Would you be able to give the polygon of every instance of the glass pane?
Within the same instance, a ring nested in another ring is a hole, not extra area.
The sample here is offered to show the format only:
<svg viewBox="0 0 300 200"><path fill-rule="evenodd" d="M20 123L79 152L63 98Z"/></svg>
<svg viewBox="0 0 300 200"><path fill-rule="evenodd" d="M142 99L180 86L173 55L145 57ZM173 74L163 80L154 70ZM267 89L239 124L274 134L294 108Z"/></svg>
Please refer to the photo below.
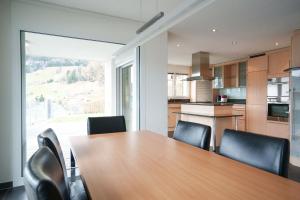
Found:
<svg viewBox="0 0 300 200"><path fill-rule="evenodd" d="M130 66L128 67L122 68L122 114L124 115L126 123L127 129L129 131L133 130L133 82L132 77L133 79L132 70L132 66Z"/></svg>
<svg viewBox="0 0 300 200"><path fill-rule="evenodd" d="M300 77L298 76L291 76L291 92L293 93L292 96L291 106L292 118L292 126L291 145L291 156L296 158L299 162L300 160Z"/></svg>
<svg viewBox="0 0 300 200"><path fill-rule="evenodd" d="M56 133L60 142L67 165L69 165L70 156L69 137L76 135L83 135L87 134L86 127L87 121L87 117L96 116L111 115L111 106L109 98L106 94L111 91L111 67L110 60L113 53L123 46L121 45L62 37L30 33L25 33L25 74L25 88L26 94L25 98L26 102L26 160L38 149L37 139L37 135L48 128L52 128Z"/></svg>
<svg viewBox="0 0 300 200"><path fill-rule="evenodd" d="M172 97L174 95L173 92L173 75L172 74L168 74L168 97Z"/></svg>
<svg viewBox="0 0 300 200"><path fill-rule="evenodd" d="M223 84L222 71L222 67L220 66L218 67L214 67L214 78L215 78L213 82L214 86L214 88L223 88Z"/></svg>
<svg viewBox="0 0 300 200"><path fill-rule="evenodd" d="M182 75L177 75L175 79L175 88L176 88L175 92L175 96L183 96L183 80L182 82L183 78Z"/></svg>
<svg viewBox="0 0 300 200"><path fill-rule="evenodd" d="M246 62L240 62L239 65L239 86L241 87L245 87L246 85L246 74L247 66Z"/></svg>

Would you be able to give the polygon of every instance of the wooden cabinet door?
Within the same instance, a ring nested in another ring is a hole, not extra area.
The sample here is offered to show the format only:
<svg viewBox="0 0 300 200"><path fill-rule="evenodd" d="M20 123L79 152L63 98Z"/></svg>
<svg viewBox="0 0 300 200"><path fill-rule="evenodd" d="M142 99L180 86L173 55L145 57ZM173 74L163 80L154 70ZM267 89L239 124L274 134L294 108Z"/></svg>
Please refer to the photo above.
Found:
<svg viewBox="0 0 300 200"><path fill-rule="evenodd" d="M237 129L241 131L245 131L246 130L245 126L246 128L246 121L245 123L246 115L246 109L245 105L239 104L234 104L232 108L233 112L233 114L235 114L244 115L242 116L237 118ZM233 124L232 126L234 129L236 124L235 119L233 119Z"/></svg>
<svg viewBox="0 0 300 200"><path fill-rule="evenodd" d="M267 70L268 66L268 57L266 54L265 56L261 56L253 58L250 58L248 61L248 66L247 68L248 72L252 72L257 71Z"/></svg>
<svg viewBox="0 0 300 200"><path fill-rule="evenodd" d="M269 54L268 60L269 58L268 65L268 76L271 77L278 77L287 76L289 75L288 72L284 72L285 69L289 68L290 62L290 49L284 49L284 50Z"/></svg>
<svg viewBox="0 0 300 200"><path fill-rule="evenodd" d="M254 105L262 105L266 106L267 98L267 71L265 70L263 71L257 71L248 73L247 82L247 104Z"/></svg>
<svg viewBox="0 0 300 200"><path fill-rule="evenodd" d="M267 121L267 134L270 136L282 138L290 139L289 125L288 123L271 121Z"/></svg>
<svg viewBox="0 0 300 200"><path fill-rule="evenodd" d="M267 117L267 112L266 105L247 105L246 108L246 127L247 131L262 134L266 134L267 132L267 123L266 125Z"/></svg>
<svg viewBox="0 0 300 200"><path fill-rule="evenodd" d="M235 64L225 65L224 66L224 88L237 87L238 87L238 78L237 80L238 72L237 67L238 67L236 63Z"/></svg>
<svg viewBox="0 0 300 200"><path fill-rule="evenodd" d="M177 114L173 112L180 112L181 110L181 105L179 104L169 104L168 109L168 129L169 131L173 131L176 125L176 118Z"/></svg>
<svg viewBox="0 0 300 200"><path fill-rule="evenodd" d="M238 124L237 126L239 131L246 131L246 130L245 126L246 128L245 119L241 118L240 118L237 120Z"/></svg>

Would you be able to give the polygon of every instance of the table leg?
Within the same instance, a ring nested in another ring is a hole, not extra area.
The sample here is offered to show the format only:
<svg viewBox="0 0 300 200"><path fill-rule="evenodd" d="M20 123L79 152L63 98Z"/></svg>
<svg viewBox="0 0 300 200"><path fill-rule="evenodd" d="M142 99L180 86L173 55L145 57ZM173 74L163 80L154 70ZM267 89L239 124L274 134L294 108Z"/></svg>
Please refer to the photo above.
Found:
<svg viewBox="0 0 300 200"><path fill-rule="evenodd" d="M212 132L213 147L213 150L215 153L216 149L216 118L214 117L213 119Z"/></svg>

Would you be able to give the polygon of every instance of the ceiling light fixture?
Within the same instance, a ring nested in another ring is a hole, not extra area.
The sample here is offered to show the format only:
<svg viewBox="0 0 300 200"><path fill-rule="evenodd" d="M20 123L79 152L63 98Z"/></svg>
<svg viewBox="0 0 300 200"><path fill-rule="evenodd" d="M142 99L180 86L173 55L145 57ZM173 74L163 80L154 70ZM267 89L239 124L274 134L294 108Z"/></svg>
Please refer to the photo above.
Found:
<svg viewBox="0 0 300 200"><path fill-rule="evenodd" d="M216 29L214 28L213 27L212 32L216 32Z"/></svg>
<svg viewBox="0 0 300 200"><path fill-rule="evenodd" d="M175 46L180 47L181 45L179 43Z"/></svg>
<svg viewBox="0 0 300 200"><path fill-rule="evenodd" d="M239 43L236 41L232 41L232 45L237 45Z"/></svg>
<svg viewBox="0 0 300 200"><path fill-rule="evenodd" d="M279 43L277 42L276 41L275 46L279 46Z"/></svg>
<svg viewBox="0 0 300 200"><path fill-rule="evenodd" d="M141 27L136 31L136 34L140 34L141 33L151 26L152 25L157 21L163 17L164 16L164 12L160 12L151 19L147 22Z"/></svg>

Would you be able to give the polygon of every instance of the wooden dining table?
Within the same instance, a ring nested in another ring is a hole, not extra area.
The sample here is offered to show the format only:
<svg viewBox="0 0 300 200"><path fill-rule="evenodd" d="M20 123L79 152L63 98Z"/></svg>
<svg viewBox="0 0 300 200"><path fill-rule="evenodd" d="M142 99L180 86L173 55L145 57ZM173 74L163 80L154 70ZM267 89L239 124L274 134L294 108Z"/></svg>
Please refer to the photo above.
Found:
<svg viewBox="0 0 300 200"><path fill-rule="evenodd" d="M77 162L80 172L81 177L84 183L90 198L94 200L111 200L124 199L128 200L143 199L163 199L182 200L186 199L239 200L285 200L300 199L300 184L296 182L270 173L221 156L213 152L206 151L161 135L148 131L101 134L85 136L75 136L70 138L71 148Z"/></svg>

